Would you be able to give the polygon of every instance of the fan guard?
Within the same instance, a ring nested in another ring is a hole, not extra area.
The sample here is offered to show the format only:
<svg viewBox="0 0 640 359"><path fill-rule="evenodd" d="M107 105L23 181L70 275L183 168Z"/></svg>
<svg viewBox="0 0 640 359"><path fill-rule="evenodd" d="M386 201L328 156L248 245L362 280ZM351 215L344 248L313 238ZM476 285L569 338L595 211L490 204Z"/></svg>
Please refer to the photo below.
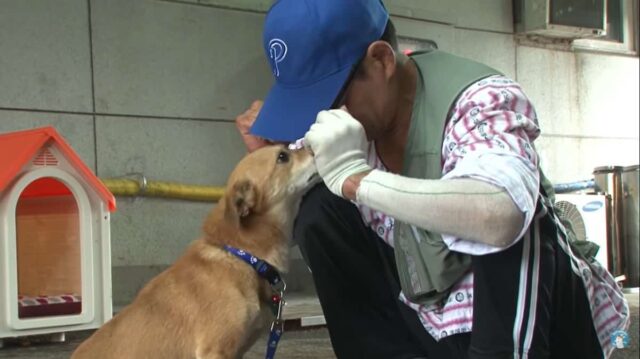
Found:
<svg viewBox="0 0 640 359"><path fill-rule="evenodd" d="M557 201L554 206L559 213L559 215L570 223L577 238L577 240L582 241L587 240L586 229L583 218L578 209L576 205L567 201Z"/></svg>

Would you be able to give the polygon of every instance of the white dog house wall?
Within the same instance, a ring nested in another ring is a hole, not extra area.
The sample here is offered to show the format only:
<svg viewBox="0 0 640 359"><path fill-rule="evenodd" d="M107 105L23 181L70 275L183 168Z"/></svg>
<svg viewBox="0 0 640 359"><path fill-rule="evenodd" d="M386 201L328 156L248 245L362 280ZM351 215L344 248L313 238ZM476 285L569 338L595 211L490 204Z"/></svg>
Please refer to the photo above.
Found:
<svg viewBox="0 0 640 359"><path fill-rule="evenodd" d="M52 126L29 130L0 134L0 348L4 338L56 333L97 328L112 317L112 308L110 230L110 212L116 211L115 198Z"/></svg>

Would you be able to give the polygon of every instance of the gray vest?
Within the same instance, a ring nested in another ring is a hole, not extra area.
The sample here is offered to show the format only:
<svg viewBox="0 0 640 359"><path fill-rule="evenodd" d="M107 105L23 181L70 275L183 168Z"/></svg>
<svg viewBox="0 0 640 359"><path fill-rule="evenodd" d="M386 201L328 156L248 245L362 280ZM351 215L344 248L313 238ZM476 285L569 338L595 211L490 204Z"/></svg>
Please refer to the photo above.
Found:
<svg viewBox="0 0 640 359"><path fill-rule="evenodd" d="M438 179L442 177L441 155L443 142L443 133L449 113L459 95L469 86L483 78L501 73L485 65L437 50L411 56L418 69L418 86L407 144L405 149L402 175L415 178ZM427 231L396 220L394 231L394 242L396 263L402 289L406 297L413 302L428 305L443 299L453 284L461 278L470 268L471 259L468 255L450 251L444 243L440 234Z"/></svg>
<svg viewBox="0 0 640 359"><path fill-rule="evenodd" d="M485 77L500 74L498 71L479 63L436 50L411 56L418 68L419 78L408 141L406 147L402 175L409 177L429 179L438 179L442 177L441 153L443 144L443 133L449 113L458 97L469 86ZM414 303L429 305L446 298L450 289L470 268L470 256L450 251L442 240L441 234L427 231L396 220L394 231L394 242L396 263L402 289L406 297ZM588 260L593 260L598 249L594 243L586 241L576 241L572 227L560 212L559 216L568 231L568 241L574 251ZM554 188L539 167L541 193L546 194L546 200L552 207L555 201Z"/></svg>

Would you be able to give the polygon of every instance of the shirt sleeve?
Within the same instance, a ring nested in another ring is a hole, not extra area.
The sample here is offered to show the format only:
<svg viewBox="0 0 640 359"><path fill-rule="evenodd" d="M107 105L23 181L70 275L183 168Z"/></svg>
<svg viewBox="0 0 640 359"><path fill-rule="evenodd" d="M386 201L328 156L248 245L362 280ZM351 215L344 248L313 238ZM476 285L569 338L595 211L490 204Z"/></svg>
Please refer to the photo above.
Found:
<svg viewBox="0 0 640 359"><path fill-rule="evenodd" d="M471 178L487 182L504 189L524 216L523 226L514 243L522 237L532 221L538 195L539 182L538 159L533 143L540 133L534 108L530 101L517 83L503 76L493 76L472 84L462 93L450 113L449 120L445 129L442 153L443 169L443 179ZM479 255L496 252L505 249L467 240L444 234L443 239L450 249L468 254Z"/></svg>

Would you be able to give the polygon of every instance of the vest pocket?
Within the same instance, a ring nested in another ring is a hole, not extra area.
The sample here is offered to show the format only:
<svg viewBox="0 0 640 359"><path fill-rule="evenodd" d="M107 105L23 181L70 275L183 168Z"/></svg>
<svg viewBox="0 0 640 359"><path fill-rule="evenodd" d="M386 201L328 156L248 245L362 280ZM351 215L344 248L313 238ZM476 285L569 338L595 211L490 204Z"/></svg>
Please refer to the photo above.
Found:
<svg viewBox="0 0 640 359"><path fill-rule="evenodd" d="M450 288L470 269L471 261L470 256L450 251L442 239L440 234L429 232L396 220L394 238L396 263L401 286L404 294L411 302L427 305L436 303L447 297Z"/></svg>

